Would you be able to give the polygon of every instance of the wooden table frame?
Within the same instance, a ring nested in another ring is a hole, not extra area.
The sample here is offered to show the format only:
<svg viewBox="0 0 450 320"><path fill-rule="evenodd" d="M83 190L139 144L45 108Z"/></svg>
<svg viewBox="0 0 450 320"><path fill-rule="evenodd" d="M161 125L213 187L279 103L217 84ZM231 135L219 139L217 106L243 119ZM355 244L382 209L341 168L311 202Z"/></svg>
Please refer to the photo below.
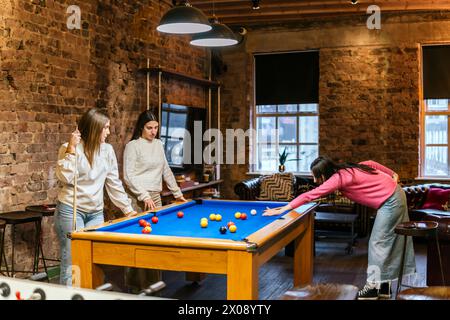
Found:
<svg viewBox="0 0 450 320"><path fill-rule="evenodd" d="M313 203L303 206L304 212L291 211L284 215L282 219L276 220L252 234L244 241L167 236L130 234L97 231L88 232L111 223L106 223L93 229L76 231L70 234L72 247L73 285L84 288L95 288L103 283L103 271L99 265L109 265L191 272L221 274L227 275L227 299L258 299L258 273L259 267L269 260L288 244L294 241L294 256L293 260L294 276L293 286L305 285L312 282L313 270L314 210L317 205ZM113 221L114 223L132 218L123 218ZM161 208L160 210L177 205L173 204Z"/></svg>

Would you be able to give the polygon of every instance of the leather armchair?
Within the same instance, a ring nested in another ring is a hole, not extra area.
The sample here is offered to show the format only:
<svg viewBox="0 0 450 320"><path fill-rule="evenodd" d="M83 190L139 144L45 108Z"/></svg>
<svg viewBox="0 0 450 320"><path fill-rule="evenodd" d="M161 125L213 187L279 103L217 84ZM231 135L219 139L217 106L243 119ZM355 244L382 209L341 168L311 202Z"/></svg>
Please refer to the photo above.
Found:
<svg viewBox="0 0 450 320"><path fill-rule="evenodd" d="M427 194L430 187L438 187L444 189L450 189L450 185L444 184L421 184L419 185L403 187L406 193L410 220L417 221L423 220L428 221L434 221L438 222L438 233L443 267L446 285L450 285L450 273L447 271L450 270L450 212L442 210L428 209L420 209L426 200ZM436 245L434 239L428 239L427 262L427 286L439 286L443 284L440 276L440 268Z"/></svg>

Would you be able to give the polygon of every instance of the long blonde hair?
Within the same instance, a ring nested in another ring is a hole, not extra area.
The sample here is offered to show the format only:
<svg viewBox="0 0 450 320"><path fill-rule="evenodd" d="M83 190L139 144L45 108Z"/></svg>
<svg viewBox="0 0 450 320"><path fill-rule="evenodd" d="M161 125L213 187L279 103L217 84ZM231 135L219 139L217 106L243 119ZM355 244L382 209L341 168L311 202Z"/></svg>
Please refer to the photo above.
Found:
<svg viewBox="0 0 450 320"><path fill-rule="evenodd" d="M99 150L101 142L100 140L102 131L105 126L109 120L107 114L102 110L95 108L93 108L83 114L78 124L78 128L81 134L82 139L84 144L84 151L87 158L92 168L94 161L95 155Z"/></svg>

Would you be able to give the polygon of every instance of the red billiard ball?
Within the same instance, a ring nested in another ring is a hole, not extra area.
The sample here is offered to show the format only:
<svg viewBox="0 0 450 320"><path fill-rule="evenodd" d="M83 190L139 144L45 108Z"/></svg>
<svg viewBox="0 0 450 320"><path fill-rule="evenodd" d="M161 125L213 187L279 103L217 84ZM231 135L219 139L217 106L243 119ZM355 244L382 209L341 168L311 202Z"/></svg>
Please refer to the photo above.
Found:
<svg viewBox="0 0 450 320"><path fill-rule="evenodd" d="M180 210L177 214L178 219L179 218L182 218L184 215L185 214L181 211Z"/></svg>
<svg viewBox="0 0 450 320"><path fill-rule="evenodd" d="M138 222L141 227L145 227L147 222L146 220L142 219L141 218Z"/></svg>
<svg viewBox="0 0 450 320"><path fill-rule="evenodd" d="M247 215L245 213L241 213L241 215L240 219L242 220L246 220L247 219Z"/></svg>
<svg viewBox="0 0 450 320"><path fill-rule="evenodd" d="M144 227L151 227L151 223L147 221L146 220Z"/></svg>
<svg viewBox="0 0 450 320"><path fill-rule="evenodd" d="M231 225L235 225L235 223L231 221L227 223L227 224L228 229Z"/></svg>
<svg viewBox="0 0 450 320"><path fill-rule="evenodd" d="M153 216L151 219L151 220L154 224L158 223L159 220L157 216Z"/></svg>

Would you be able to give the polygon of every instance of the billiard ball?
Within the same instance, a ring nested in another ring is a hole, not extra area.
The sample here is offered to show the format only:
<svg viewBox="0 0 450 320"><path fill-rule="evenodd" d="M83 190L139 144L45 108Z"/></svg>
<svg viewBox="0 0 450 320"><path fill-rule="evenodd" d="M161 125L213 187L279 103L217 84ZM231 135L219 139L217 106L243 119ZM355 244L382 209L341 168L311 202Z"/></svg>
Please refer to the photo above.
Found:
<svg viewBox="0 0 450 320"><path fill-rule="evenodd" d="M219 230L221 234L225 234L227 232L227 228L225 226L221 226Z"/></svg>
<svg viewBox="0 0 450 320"><path fill-rule="evenodd" d="M147 234L151 233L152 230L150 226L146 226L142 231L142 233Z"/></svg>
<svg viewBox="0 0 450 320"><path fill-rule="evenodd" d="M140 219L138 222L141 227L145 227L147 222L145 219Z"/></svg>
<svg viewBox="0 0 450 320"><path fill-rule="evenodd" d="M153 216L151 219L151 221L155 224L157 224L159 220L157 216Z"/></svg>
<svg viewBox="0 0 450 320"><path fill-rule="evenodd" d="M180 210L177 214L178 219L179 218L182 218L184 215L185 214L181 211Z"/></svg>
<svg viewBox="0 0 450 320"><path fill-rule="evenodd" d="M228 229L231 225L235 225L235 223L231 221L227 223L227 224Z"/></svg>
<svg viewBox="0 0 450 320"><path fill-rule="evenodd" d="M144 227L151 227L151 223L147 221L146 220Z"/></svg>
<svg viewBox="0 0 450 320"><path fill-rule="evenodd" d="M200 221L208 221L208 218L204 217L200 219L202 220Z"/></svg>
<svg viewBox="0 0 450 320"><path fill-rule="evenodd" d="M241 213L240 219L242 220L246 220L247 218L247 217L246 213Z"/></svg>
<svg viewBox="0 0 450 320"><path fill-rule="evenodd" d="M231 225L229 228L229 230L230 232L235 233L237 229L236 225Z"/></svg>
<svg viewBox="0 0 450 320"><path fill-rule="evenodd" d="M250 211L251 215L256 215L257 213L258 212L254 209L253 209Z"/></svg>
<svg viewBox="0 0 450 320"><path fill-rule="evenodd" d="M241 215L241 213L240 212L236 212L235 214L235 218L238 219L240 219Z"/></svg>
<svg viewBox="0 0 450 320"><path fill-rule="evenodd" d="M222 216L220 214L216 214L215 220L217 221L221 221L222 220Z"/></svg>
<svg viewBox="0 0 450 320"><path fill-rule="evenodd" d="M202 228L206 228L208 225L208 221L206 220L201 220L200 224Z"/></svg>
<svg viewBox="0 0 450 320"><path fill-rule="evenodd" d="M209 218L211 221L215 221L216 219L216 215L214 214L210 214Z"/></svg>

